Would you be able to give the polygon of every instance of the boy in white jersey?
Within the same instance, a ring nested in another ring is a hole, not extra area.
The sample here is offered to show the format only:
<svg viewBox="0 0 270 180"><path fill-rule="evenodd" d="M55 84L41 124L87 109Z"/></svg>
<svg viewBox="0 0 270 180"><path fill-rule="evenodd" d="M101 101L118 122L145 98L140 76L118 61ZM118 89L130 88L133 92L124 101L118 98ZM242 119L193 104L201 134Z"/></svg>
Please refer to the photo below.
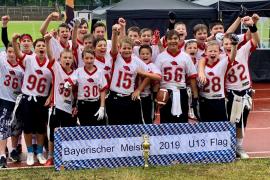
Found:
<svg viewBox="0 0 270 180"><path fill-rule="evenodd" d="M196 57L198 59L200 59L205 56L205 50L207 38L208 30L207 26L204 24L198 24L193 27L193 34L197 42L198 46L198 51Z"/></svg>
<svg viewBox="0 0 270 180"><path fill-rule="evenodd" d="M71 35L70 32L68 25L65 23L63 23L58 26L58 35L59 39L55 39L54 36L50 41L51 45L55 60L59 61L60 55L63 49L71 49L72 44L73 43L69 40ZM44 36L47 32L48 27L51 21L54 20L58 20L59 18L59 13L57 12L52 12L46 19L43 23L40 29L40 33Z"/></svg>
<svg viewBox="0 0 270 180"><path fill-rule="evenodd" d="M166 33L166 40L169 47L157 57L155 64L160 70L162 74L162 79L160 83L160 89L166 89L169 91L170 97L167 103L160 110L160 123L184 123L188 122L188 97L186 89L186 78L191 79L192 90L193 94L193 98L198 98L196 83L197 72L193 63L189 55L181 51L179 47L179 41L180 39L177 31L171 30Z"/></svg>
<svg viewBox="0 0 270 180"><path fill-rule="evenodd" d="M45 103L49 94L52 78L51 72L48 68L50 61L46 57L46 48L44 39L40 38L42 39L37 39L34 43L35 53L32 55L27 55L19 62L25 71L23 81L22 90L23 96L18 108L20 109L18 117L23 123L23 128L25 141L27 148L28 152L27 157L27 165L34 165L34 158L32 142L32 134L36 133L37 139L37 158L40 164L45 164L46 160L43 155L43 149L44 135L46 131L46 124L48 117L48 108L44 106ZM20 52L16 44L17 39L21 35L15 34L12 39L13 47L16 55Z"/></svg>
<svg viewBox="0 0 270 180"><path fill-rule="evenodd" d="M204 85L200 87L200 118L203 122L224 121L228 120L226 112L225 104L224 81L227 69L232 62L234 61L236 53L236 47L237 43L236 36L229 37L233 39L233 47L231 53L229 57L220 56L220 47L218 41L209 41L206 46L206 57L201 59L199 63L199 75L200 81ZM206 63L205 69L200 66L201 64ZM201 74L205 74L206 78L204 79L201 78Z"/></svg>
<svg viewBox="0 0 270 180"><path fill-rule="evenodd" d="M90 49L84 49L82 54L85 66L77 69L73 75L72 74L64 86L67 87L71 84L72 85L78 85L78 104L77 102L78 110L78 116L80 123L80 125L85 126L95 126L106 125L105 116L105 101L106 89L108 88L108 84L103 72L102 69L97 68L94 64L95 56L94 51Z"/></svg>
<svg viewBox="0 0 270 180"><path fill-rule="evenodd" d="M72 127L76 126L76 118L73 113L74 111L75 97L72 89L64 89L64 85L70 76L74 74L72 67L73 63L73 55L71 50L65 49L61 52L60 57L60 63L54 60L52 52L50 48L50 43L51 35L47 33L44 37L46 42L48 58L53 62L47 67L52 71L53 77L53 89L52 87L53 95L51 99L54 106L53 111L51 115L49 125L50 129L49 138L50 142L49 143L49 147L48 158L45 166L49 166L54 164L53 158L54 140L54 136L55 128L62 127Z"/></svg>
<svg viewBox="0 0 270 180"><path fill-rule="evenodd" d="M1 89L0 94L0 168L4 168L7 167L7 162L6 151L5 153L7 142L7 138L11 136L11 126L12 114L17 96L21 93L21 88L23 76L23 69L19 65L16 60L16 56L15 55L14 50L11 44L8 45L6 52L6 56L0 57L0 73L1 71L0 80L0 85ZM16 156L10 156L10 159L15 162L20 160L18 155ZM16 151L15 148L11 150Z"/></svg>
<svg viewBox="0 0 270 180"><path fill-rule="evenodd" d="M117 43L118 36L117 25L114 25L112 29L112 46L111 53L114 57L113 62L113 70L112 77L110 85L110 92L109 96L106 101L107 111L110 125L139 124L142 122L142 116L140 110L140 105L139 101L134 97L132 101L132 94L135 89L135 80L138 74L147 77L151 77L151 73L147 73L148 69L147 65L143 62L136 56L132 54L133 43L131 39L127 38L122 39L120 43L119 53L118 54Z"/></svg>
<svg viewBox="0 0 270 180"><path fill-rule="evenodd" d="M243 132L245 127L246 127L248 115L251 108L251 94L252 96L251 83L252 83L250 75L248 62L250 58L250 54L256 49L257 44L259 41L256 25L250 17L249 19L245 19L245 22L243 22L249 29L251 33L251 40L242 46L237 52L235 60L232 66L228 70L226 79L225 84L227 92L227 96L228 100L227 105L227 110L228 116L231 121L236 121L236 125L237 129L236 134L237 141L236 154L242 159L246 159L250 156L244 151L242 144L243 140ZM227 55L231 52L231 41L226 35L223 40L223 46L225 51ZM238 98L241 102L240 109L238 115L235 115L235 113L232 113L232 108L236 109L238 106L233 106L234 102L234 98L236 102Z"/></svg>

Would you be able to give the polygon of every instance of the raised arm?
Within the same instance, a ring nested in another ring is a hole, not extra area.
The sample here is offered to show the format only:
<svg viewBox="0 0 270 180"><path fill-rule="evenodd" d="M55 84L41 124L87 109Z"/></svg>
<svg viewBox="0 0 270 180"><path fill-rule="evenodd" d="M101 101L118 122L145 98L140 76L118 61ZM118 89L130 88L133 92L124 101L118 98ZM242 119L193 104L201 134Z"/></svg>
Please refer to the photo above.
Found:
<svg viewBox="0 0 270 180"><path fill-rule="evenodd" d="M8 16L3 16L2 19L2 28L1 35L1 39L6 48L7 48L9 42L8 37L7 29L7 25L9 21L10 17Z"/></svg>
<svg viewBox="0 0 270 180"><path fill-rule="evenodd" d="M49 60L51 63L54 59L53 54L51 47L51 45L50 41L52 37L52 34L50 33L48 33L44 35L45 42L46 48L46 52Z"/></svg>
<svg viewBox="0 0 270 180"><path fill-rule="evenodd" d="M232 34L231 37L231 41L232 47L231 48L230 59L229 59L231 63L235 60L236 55L237 51L237 47L239 40L239 39L236 34Z"/></svg>
<svg viewBox="0 0 270 180"><path fill-rule="evenodd" d="M205 67L206 63L206 59L204 58L203 58L199 60L198 65L198 78L200 83L205 84L206 82Z"/></svg>
<svg viewBox="0 0 270 180"><path fill-rule="evenodd" d="M20 36L20 34L15 33L12 37L12 45L14 49L15 54L18 59L22 59L24 56L22 52L20 51L19 44L17 41L17 40Z"/></svg>
<svg viewBox="0 0 270 180"><path fill-rule="evenodd" d="M241 4L239 11L238 17L237 18L231 25L227 30L226 33L234 33L237 29L239 26L241 22L241 18L243 18L246 14L247 9L242 5Z"/></svg>
<svg viewBox="0 0 270 180"><path fill-rule="evenodd" d="M111 41L112 39L112 44L111 53L114 55L118 53L118 46L117 48L118 44L118 33L119 33L118 29L119 25L117 24L116 24L112 26L112 36Z"/></svg>
<svg viewBox="0 0 270 180"><path fill-rule="evenodd" d="M77 19L76 18L75 22L72 34L72 48L75 49L76 49L78 45L77 42L77 36L78 30L80 23L81 22Z"/></svg>
<svg viewBox="0 0 270 180"><path fill-rule="evenodd" d="M119 39L119 41L125 37L126 37L126 20L125 19L121 17L121 18L118 19L118 23L120 26L120 31L118 41Z"/></svg>
<svg viewBox="0 0 270 180"><path fill-rule="evenodd" d="M49 24L52 20L58 20L59 18L60 17L58 12L53 12L49 15L48 16L43 23L40 28L40 33L44 36L46 34Z"/></svg>

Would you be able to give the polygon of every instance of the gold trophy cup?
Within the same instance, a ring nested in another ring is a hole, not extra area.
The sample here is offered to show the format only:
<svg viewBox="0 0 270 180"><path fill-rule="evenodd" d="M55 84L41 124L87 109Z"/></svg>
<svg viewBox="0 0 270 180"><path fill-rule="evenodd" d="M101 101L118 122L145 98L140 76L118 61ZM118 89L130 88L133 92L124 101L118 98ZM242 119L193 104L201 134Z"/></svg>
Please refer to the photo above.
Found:
<svg viewBox="0 0 270 180"><path fill-rule="evenodd" d="M144 168L148 168L149 166L149 161L148 163L150 152L150 147L149 136L146 134L144 134L143 137L143 141L142 145L143 149L144 165Z"/></svg>

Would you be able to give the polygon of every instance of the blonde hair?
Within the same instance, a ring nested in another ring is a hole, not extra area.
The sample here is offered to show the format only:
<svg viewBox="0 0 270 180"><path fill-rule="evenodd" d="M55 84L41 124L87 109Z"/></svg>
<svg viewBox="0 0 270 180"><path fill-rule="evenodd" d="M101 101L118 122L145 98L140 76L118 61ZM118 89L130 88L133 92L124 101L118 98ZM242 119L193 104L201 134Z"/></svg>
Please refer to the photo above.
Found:
<svg viewBox="0 0 270 180"><path fill-rule="evenodd" d="M122 39L119 44L121 48L124 43L129 44L130 44L133 48L134 44L131 38L127 37L126 37Z"/></svg>

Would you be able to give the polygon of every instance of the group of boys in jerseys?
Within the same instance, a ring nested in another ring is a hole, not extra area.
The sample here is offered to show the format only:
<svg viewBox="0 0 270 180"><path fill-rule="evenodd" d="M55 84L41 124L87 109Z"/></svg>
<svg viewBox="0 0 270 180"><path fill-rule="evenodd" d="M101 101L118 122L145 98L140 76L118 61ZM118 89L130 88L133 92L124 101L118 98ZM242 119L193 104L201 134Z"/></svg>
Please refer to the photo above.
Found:
<svg viewBox="0 0 270 180"><path fill-rule="evenodd" d="M250 53L255 50L259 40L257 32L256 23L259 19L259 15L246 16L242 8L235 22L224 32L223 24L219 21L210 24L210 34L208 38L208 27L201 23L193 27L193 34L195 39L185 40L187 33L185 24L181 22L176 22L173 29L168 31L164 37L160 38L158 33L153 33L151 29L146 28L130 27L126 32L126 20L120 17L118 23L113 25L111 40L105 40L106 26L100 22L93 25L93 34L89 33L87 21L83 20L76 20L72 29L65 23L60 24L57 31L48 32L48 27L51 21L59 19L59 14L55 12L51 13L41 26L40 31L43 37L33 41L30 34L14 34L10 43L6 44L6 51L0 53L0 145L1 167L7 167L6 145L8 136L12 138L12 146L9 157L13 162L20 161L16 147L18 143L18 138L23 131L27 150L27 157L26 164L30 166L34 164L34 155L40 164L53 165L53 152L54 132L60 127L89 126L147 124L157 123L153 120L155 108L159 107L160 112L159 123L188 123L188 119L194 119L199 122L234 121L237 127L237 143L236 154L242 158L249 158L242 145L244 129L246 125L251 103L251 81L249 73L248 64ZM168 100L161 105L153 103L159 91L165 91L168 95ZM249 28L245 34L239 35L233 34L241 22ZM49 148L47 160L43 155L44 136L49 137ZM4 16L2 32L7 33L7 26L8 19ZM37 147L34 152L32 142L32 135L36 135ZM241 103L235 103L236 98L240 99ZM49 124L49 134L45 132Z"/></svg>

